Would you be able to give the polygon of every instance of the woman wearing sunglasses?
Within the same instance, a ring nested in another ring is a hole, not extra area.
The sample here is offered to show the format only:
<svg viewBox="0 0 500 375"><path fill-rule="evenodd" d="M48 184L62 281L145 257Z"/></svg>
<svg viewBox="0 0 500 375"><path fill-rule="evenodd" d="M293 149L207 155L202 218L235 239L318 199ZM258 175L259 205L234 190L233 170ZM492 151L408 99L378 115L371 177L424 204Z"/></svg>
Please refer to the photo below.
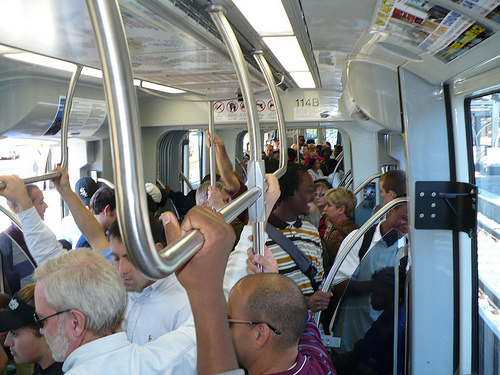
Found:
<svg viewBox="0 0 500 375"><path fill-rule="evenodd" d="M18 364L35 364L33 375L62 375L62 363L55 362L50 349L46 343L45 338L39 333L39 326L35 320L34 316L35 312L34 293L35 284L29 284L16 293L10 302L8 308L0 312L0 332L8 332L5 342L5 346L9 347L14 360Z"/></svg>

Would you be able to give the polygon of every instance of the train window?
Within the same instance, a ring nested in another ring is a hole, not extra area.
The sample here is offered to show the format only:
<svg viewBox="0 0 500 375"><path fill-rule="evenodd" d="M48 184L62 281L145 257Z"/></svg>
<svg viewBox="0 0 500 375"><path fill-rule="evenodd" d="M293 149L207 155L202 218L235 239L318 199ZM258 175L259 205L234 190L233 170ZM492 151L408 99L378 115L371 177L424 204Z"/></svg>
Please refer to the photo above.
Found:
<svg viewBox="0 0 500 375"><path fill-rule="evenodd" d="M498 266L498 242L500 238L498 219L500 215L500 135L499 128L500 94L491 94L469 100L470 120L473 137L473 149L475 180L479 188L478 205L478 235L477 240L478 262L479 310L479 352L481 357L479 361L479 374L489 373L488 366L495 366L496 358L494 353L500 342L500 321L499 317L500 289L500 270Z"/></svg>
<svg viewBox="0 0 500 375"><path fill-rule="evenodd" d="M182 170L184 174L188 179L192 187L189 187L187 183L183 184L183 191L186 195L192 188L197 189L201 182L205 174L204 163L205 148L203 132L190 132L186 140L182 144Z"/></svg>
<svg viewBox="0 0 500 375"><path fill-rule="evenodd" d="M41 175L51 170L55 163L60 160L60 149L59 142L51 141L43 141L31 139L11 138L7 138L0 141L0 175L16 174L23 178ZM36 183L44 195L44 200L47 204L49 208L45 211L45 222L58 238L61 238L61 228L60 224L61 216L61 201L60 196L50 181ZM10 219L5 215L0 215L0 232L6 229L10 224ZM0 204L7 208L6 200L2 197L0 200Z"/></svg>
<svg viewBox="0 0 500 375"><path fill-rule="evenodd" d="M306 129L306 137L305 135L306 140L314 139L314 143L318 143L318 130L313 128L314 129Z"/></svg>
<svg viewBox="0 0 500 375"><path fill-rule="evenodd" d="M340 136L340 134L337 129L326 129L326 142L329 142L333 148L336 144L341 143Z"/></svg>

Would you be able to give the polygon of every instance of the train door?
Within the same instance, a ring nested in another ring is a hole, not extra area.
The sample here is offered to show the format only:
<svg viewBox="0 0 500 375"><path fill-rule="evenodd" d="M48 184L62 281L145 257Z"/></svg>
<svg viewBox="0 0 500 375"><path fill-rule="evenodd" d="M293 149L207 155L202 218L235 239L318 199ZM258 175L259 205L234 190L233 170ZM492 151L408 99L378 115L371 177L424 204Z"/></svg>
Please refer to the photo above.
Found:
<svg viewBox="0 0 500 375"><path fill-rule="evenodd" d="M470 97L465 100L464 107L470 133L469 147L472 151L472 164L475 182L478 188L477 215L477 260L477 286L478 296L476 333L478 341L478 374L498 374L500 370L499 365L498 346L500 342L500 321L499 317L500 289L500 272L498 268L498 242L500 238L499 228L500 208L500 168L499 127L500 102L498 92L494 92Z"/></svg>

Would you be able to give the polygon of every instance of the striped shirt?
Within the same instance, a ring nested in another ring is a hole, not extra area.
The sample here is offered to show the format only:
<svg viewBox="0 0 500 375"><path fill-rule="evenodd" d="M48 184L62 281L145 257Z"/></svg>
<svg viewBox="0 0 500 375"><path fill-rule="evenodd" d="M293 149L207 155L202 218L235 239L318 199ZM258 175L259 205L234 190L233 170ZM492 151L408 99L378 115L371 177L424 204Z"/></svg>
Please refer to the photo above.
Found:
<svg viewBox="0 0 500 375"><path fill-rule="evenodd" d="M321 242L317 228L310 223L299 219L294 223L290 224L279 219L273 213L269 218L269 223L281 231L281 233L295 244L311 261L317 272L315 279L320 286L323 277L323 270L322 249ZM277 244L274 240L269 237L266 242L266 244L272 252L278 263L279 273L291 278L300 288L304 295L312 295L314 291L309 279L299 268L287 252Z"/></svg>

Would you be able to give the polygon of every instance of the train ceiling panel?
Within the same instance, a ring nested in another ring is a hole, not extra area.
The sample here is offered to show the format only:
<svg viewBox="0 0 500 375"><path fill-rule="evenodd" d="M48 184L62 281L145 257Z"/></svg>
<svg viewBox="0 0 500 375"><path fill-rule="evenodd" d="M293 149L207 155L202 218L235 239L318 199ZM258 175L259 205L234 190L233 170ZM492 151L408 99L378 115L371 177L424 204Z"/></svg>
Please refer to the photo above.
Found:
<svg viewBox="0 0 500 375"><path fill-rule="evenodd" d="M130 51L132 66L135 78L154 82L160 84L171 85L175 81L175 87L195 94L234 97L238 87L238 82L231 62L223 44L216 35L207 32L205 27L169 2L122 0L120 5ZM20 1L0 1L0 44L96 68L100 67L93 34L84 1L73 1L55 0L42 2L29 0ZM265 83L259 72L250 65L251 77L256 90L265 90ZM30 25L25 25L15 17L22 13ZM183 77L197 77L197 83L191 80L185 81ZM226 85L226 90L221 90L221 81Z"/></svg>
<svg viewBox="0 0 500 375"><path fill-rule="evenodd" d="M281 0L317 88L326 89L340 97L347 86L342 80L349 61L361 60L390 68L404 67L428 81L435 84L456 79L496 63L495 57L500 49L500 0L435 0L431 2L420 0ZM255 91L266 91L265 84L250 54L253 49L262 49L277 79L283 77L283 88L297 88L297 84L249 22L230 0L119 0L129 45L133 70L136 78L182 89L189 93L178 98L217 99L234 97L238 89L238 83L230 59L217 31L205 9L208 4L223 4L246 57ZM99 64L94 38L84 1L68 0L0 0L0 44L98 68ZM26 74L26 64L0 59L0 77ZM50 70L43 70L44 75L58 75ZM148 96L141 94L138 100L147 100ZM3 51L0 47L0 54L5 54L13 50ZM35 74L38 69L31 69L30 74ZM67 79L69 73L60 73ZM356 102L356 95L352 95L352 100Z"/></svg>

